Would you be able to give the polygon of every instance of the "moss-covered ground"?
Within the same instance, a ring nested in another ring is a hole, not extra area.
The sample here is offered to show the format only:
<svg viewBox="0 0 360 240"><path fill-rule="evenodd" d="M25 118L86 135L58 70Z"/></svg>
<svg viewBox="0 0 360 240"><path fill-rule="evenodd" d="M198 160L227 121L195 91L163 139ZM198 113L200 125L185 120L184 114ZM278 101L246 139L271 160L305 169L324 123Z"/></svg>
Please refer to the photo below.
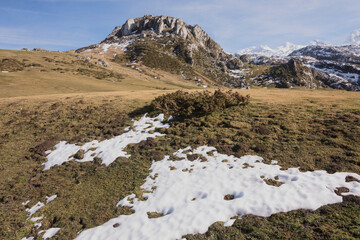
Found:
<svg viewBox="0 0 360 240"><path fill-rule="evenodd" d="M248 154L255 154L263 157L266 161L277 160L282 167L299 167L303 170L325 169L329 172L342 171L360 173L360 96L354 92L257 89L242 93L251 95L250 104L245 107L233 107L204 116L173 122L170 128L161 130L166 136L142 142L127 148L130 158L120 158L106 168L97 161L85 163L68 162L44 172L41 164L46 160L45 151L50 149L62 139L74 143L82 143L96 139L103 140L121 134L124 127L130 125L132 117L139 117L141 113L132 111L146 105L161 92L118 94L48 96L28 98L11 98L1 99L0 106L0 208L0 239L20 239L25 236L35 236L39 240L42 235L35 235L39 230L55 227L62 228L53 239L73 239L80 230L99 225L120 214L131 214L131 209L115 207L118 201L131 193L141 194L140 188L149 172L152 160L160 160L164 155L172 153L182 147L208 145L216 147L219 152L240 156ZM268 218L245 216L235 221L233 227L225 227L220 223L214 223L205 234L185 236L189 239L359 239L360 218L359 198L349 197L342 203L325 206L315 211L301 210L276 214ZM38 211L34 216L44 215L41 229L36 229L27 217L23 203L29 199L28 208L54 194L59 195L55 200Z"/></svg>

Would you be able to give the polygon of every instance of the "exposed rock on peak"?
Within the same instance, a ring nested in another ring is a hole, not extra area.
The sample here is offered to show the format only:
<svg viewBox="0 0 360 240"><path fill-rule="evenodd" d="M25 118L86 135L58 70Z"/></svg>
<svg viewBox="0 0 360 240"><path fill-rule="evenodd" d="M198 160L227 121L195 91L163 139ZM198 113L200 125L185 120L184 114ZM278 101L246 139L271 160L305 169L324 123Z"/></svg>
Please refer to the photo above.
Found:
<svg viewBox="0 0 360 240"><path fill-rule="evenodd" d="M167 16L159 16L145 15L144 17L140 17L135 19L130 18L121 26L117 26L107 37L103 42L115 42L119 41L123 37L133 35L153 36L157 35L164 36L174 35L179 37L184 40L190 40L200 44L201 46L208 47L215 47L221 49L219 45L211 39L209 35L197 25L194 26L188 25L181 19Z"/></svg>

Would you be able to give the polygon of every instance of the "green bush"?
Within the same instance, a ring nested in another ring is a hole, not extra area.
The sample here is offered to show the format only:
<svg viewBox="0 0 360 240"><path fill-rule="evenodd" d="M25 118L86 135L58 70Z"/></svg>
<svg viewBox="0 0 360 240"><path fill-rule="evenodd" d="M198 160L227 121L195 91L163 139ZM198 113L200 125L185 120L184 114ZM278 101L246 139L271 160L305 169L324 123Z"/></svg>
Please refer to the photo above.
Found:
<svg viewBox="0 0 360 240"><path fill-rule="evenodd" d="M236 92L229 91L225 92L217 90L213 93L209 91L198 92L190 93L179 90L173 93L163 95L156 98L152 101L150 106L150 110L154 112L159 112L171 115L182 118L195 117L202 116L214 112L222 110L229 107L236 106L245 106L249 101L250 95L243 96Z"/></svg>

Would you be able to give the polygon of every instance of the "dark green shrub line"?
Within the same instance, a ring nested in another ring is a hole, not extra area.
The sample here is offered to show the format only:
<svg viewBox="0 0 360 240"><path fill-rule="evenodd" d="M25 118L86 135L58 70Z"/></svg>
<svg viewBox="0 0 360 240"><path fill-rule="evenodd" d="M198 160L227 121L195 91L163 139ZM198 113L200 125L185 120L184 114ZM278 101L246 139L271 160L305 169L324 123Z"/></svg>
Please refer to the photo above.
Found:
<svg viewBox="0 0 360 240"><path fill-rule="evenodd" d="M153 100L150 105L150 111L156 113L163 113L168 115L172 115L176 117L182 118L197 117L206 115L215 112L223 110L230 107L237 106L244 106L249 103L250 95L243 96L236 92L229 91L225 92L217 90L213 93L209 91L198 92L190 93L179 90L173 93L166 94L158 97Z"/></svg>

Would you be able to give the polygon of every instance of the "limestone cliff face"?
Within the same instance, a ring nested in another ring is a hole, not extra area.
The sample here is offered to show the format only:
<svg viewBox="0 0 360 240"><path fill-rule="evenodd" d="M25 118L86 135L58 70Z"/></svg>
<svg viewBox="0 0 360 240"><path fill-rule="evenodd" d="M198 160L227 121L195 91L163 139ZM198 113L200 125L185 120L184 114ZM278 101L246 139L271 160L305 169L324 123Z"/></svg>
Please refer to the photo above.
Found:
<svg viewBox="0 0 360 240"><path fill-rule="evenodd" d="M196 44L203 47L217 49L218 51L222 50L219 44L212 40L208 34L197 25L194 26L188 25L181 19L167 16L159 16L145 15L144 17L140 17L135 19L130 18L121 26L117 26L107 37L103 42L115 42L121 40L122 37L139 34L143 37L150 36L165 36L174 35L179 37L184 40L189 40Z"/></svg>

